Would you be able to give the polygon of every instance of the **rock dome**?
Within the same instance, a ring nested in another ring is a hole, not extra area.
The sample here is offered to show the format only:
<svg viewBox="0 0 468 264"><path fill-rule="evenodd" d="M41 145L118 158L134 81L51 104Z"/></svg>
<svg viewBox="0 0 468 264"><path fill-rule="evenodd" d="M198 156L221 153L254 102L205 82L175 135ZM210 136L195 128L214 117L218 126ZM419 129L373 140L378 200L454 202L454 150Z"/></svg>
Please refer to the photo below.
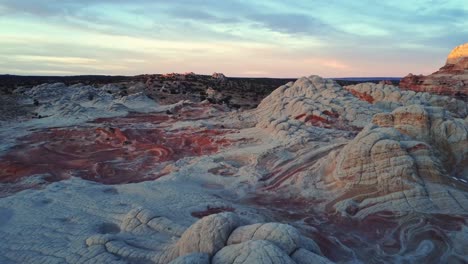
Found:
<svg viewBox="0 0 468 264"><path fill-rule="evenodd" d="M468 58L468 43L466 43L459 46L458 46L451 51L447 58L447 60L446 64L456 64L461 61L460 60L464 58Z"/></svg>

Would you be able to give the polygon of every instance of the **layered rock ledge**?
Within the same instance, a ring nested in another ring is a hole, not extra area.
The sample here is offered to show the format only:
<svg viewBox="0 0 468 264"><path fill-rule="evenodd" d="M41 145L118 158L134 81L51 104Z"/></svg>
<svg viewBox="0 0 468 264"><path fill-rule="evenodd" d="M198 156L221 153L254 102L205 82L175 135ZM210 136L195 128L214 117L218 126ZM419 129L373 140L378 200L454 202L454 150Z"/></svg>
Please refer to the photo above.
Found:
<svg viewBox="0 0 468 264"><path fill-rule="evenodd" d="M455 96L466 101L468 96L468 43L456 47L450 54L449 54L445 65L437 71L427 76L409 74L400 81L400 88L411 90L418 92L427 92L445 95Z"/></svg>

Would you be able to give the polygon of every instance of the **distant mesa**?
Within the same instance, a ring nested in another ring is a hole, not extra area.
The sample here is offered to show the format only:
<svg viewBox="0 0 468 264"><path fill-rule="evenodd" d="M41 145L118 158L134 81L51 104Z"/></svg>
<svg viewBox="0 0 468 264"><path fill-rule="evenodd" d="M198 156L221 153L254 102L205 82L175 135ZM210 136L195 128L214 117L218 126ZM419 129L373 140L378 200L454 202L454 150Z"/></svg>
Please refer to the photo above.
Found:
<svg viewBox="0 0 468 264"><path fill-rule="evenodd" d="M427 76L410 74L403 78L400 83L400 88L421 92L429 92L439 94L455 96L461 98L468 99L468 42L453 49L448 56L445 65L437 71Z"/></svg>

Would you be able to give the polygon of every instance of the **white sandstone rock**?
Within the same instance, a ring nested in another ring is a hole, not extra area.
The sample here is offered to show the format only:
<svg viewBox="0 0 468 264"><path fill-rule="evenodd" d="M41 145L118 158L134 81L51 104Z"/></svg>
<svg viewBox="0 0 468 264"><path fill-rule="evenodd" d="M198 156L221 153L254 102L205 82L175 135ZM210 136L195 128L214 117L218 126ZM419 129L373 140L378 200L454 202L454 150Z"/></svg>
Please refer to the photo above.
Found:
<svg viewBox="0 0 468 264"><path fill-rule="evenodd" d="M274 223L261 223L257 224L249 225L239 227L233 231L228 240L228 245L237 244L245 242L251 240L265 240L271 242L280 248L288 254L290 254L298 248L303 246L302 243L305 239L303 240L302 236L297 229L291 226L286 224ZM314 244L308 243L308 245L312 247L317 251L318 247L313 241L311 242Z"/></svg>
<svg viewBox="0 0 468 264"><path fill-rule="evenodd" d="M214 256L212 260L212 264L248 264L252 263L265 264L294 264L294 261L283 251L272 243L264 240L258 240L254 241L247 241L243 243L231 245L223 248Z"/></svg>

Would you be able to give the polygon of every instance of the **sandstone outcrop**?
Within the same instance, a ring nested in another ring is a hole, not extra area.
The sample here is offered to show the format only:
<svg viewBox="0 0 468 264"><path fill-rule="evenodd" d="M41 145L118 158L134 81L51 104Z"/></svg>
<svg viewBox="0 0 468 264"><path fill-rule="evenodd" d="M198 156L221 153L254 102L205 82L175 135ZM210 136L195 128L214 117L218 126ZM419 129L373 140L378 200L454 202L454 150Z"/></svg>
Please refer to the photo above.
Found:
<svg viewBox="0 0 468 264"><path fill-rule="evenodd" d="M255 263L264 264L288 263L292 264L296 263L291 257L303 264L307 256L325 263L332 263L322 256L320 250L314 241L301 235L298 230L291 226L278 223L260 223L252 225L242 226L242 220L235 214L230 212L210 215L197 221L180 235L178 231L181 227L177 224L146 209L139 208L131 211L124 217L121 228L125 235L96 235L88 238L85 243L89 248L103 245L106 252L116 255L128 260L150 260L156 263L182 264L187 263ZM125 238L130 235L142 235L146 233L160 233L173 235L179 239L176 243L167 245L157 250L144 249L127 243ZM161 222L161 218L164 225L151 223L153 222Z"/></svg>
<svg viewBox="0 0 468 264"><path fill-rule="evenodd" d="M315 203L315 208L331 212L338 211L345 215L362 218L378 212L387 211L393 212L452 213L465 214L468 210L468 197L464 190L468 180L468 137L468 123L462 119L455 118L442 108L413 105L399 108L390 113L381 113L374 115L371 123L367 126L352 140L343 147L338 145L320 148L310 151L298 152L298 158L293 161L275 161L269 164L284 164L270 169L274 172L264 177L266 186L263 190L284 194L288 199L305 197L322 202Z"/></svg>
<svg viewBox="0 0 468 264"><path fill-rule="evenodd" d="M66 123L81 122L84 120L91 120L98 117L112 117L125 115L131 112L147 112L154 111L158 105L152 100L145 95L142 91L144 84L135 84L132 88L133 93L123 95L119 93L119 90L105 86L103 90L92 86L79 84L68 86L62 83L56 83L54 84L45 84L36 86L23 93L38 104L37 114L43 118L49 118L52 120L66 119Z"/></svg>
<svg viewBox="0 0 468 264"><path fill-rule="evenodd" d="M465 44L458 46L451 51L447 58L446 64L449 65L462 66L461 69L468 69L468 64L463 64L464 62L468 62L467 57L468 59L468 43L465 43Z"/></svg>
<svg viewBox="0 0 468 264"><path fill-rule="evenodd" d="M442 107L452 113L457 117L464 118L468 115L468 104L462 100L457 99L449 96L444 96L423 92L419 92L400 90L399 87L388 84L381 83L377 84L373 83L361 83L361 84L346 86L344 88L360 99L367 101L384 110L393 110L401 106L407 106L415 104L426 106L431 106Z"/></svg>
<svg viewBox="0 0 468 264"><path fill-rule="evenodd" d="M240 220L235 213L222 213L220 214L207 216L198 221L187 230L183 234L175 246L175 250L174 253L178 256L180 256L192 253L206 253L212 256L218 251L225 246L232 231L241 224Z"/></svg>
<svg viewBox="0 0 468 264"><path fill-rule="evenodd" d="M258 224L248 225L239 227L232 232L227 243L229 245L242 243L251 240L266 240L276 245L288 254L292 253L300 247L305 247L309 250L314 252L317 254L321 254L320 250L313 240L308 240L304 237L293 227L289 225L277 223L266 223L264 224L260 223Z"/></svg>
<svg viewBox="0 0 468 264"><path fill-rule="evenodd" d="M129 232L137 234L142 234L146 233L150 231L154 231L167 233L171 235L177 236L181 236L187 227L185 227L177 224L163 216L159 216L153 212L149 210L141 208L137 208L130 211L124 218L121 224L120 228L122 231Z"/></svg>
<svg viewBox="0 0 468 264"><path fill-rule="evenodd" d="M289 136L305 135L319 141L326 141L326 135L339 135L338 131L351 131L363 124L367 125L350 141L321 147L317 146L309 151L296 151L298 159L283 161L281 159L269 162L274 166L268 168L272 172L259 179L264 186L261 190L270 191L281 189L281 193L291 194L297 191L301 196L324 201L322 205L325 211L335 209L345 214L358 217L364 217L380 211L458 212L465 213L468 208L464 205L468 202L468 198L458 187L462 188L468 181L468 146L467 105L462 101L449 97L411 91L402 91L393 85L383 84L362 84L343 88L331 81L312 76L308 78L303 78L279 88L263 101L256 111L258 122L257 126L278 135ZM309 135L319 135L322 129L329 131L321 137L312 137ZM307 115L314 115L315 122L308 122ZM457 186L453 188L446 185ZM331 124L328 128L325 124Z"/></svg>
<svg viewBox="0 0 468 264"><path fill-rule="evenodd" d="M362 128L369 122L372 115L379 112L371 104L360 100L344 89L331 79L324 79L318 76L302 77L294 83L291 82L278 88L261 102L256 110L256 114L258 122L257 127L266 129L272 133L282 137L309 136L315 133L321 133L315 128L334 129L349 131L358 130ZM312 126L314 129L308 129Z"/></svg>
<svg viewBox="0 0 468 264"><path fill-rule="evenodd" d="M466 102L468 95L468 42L455 48L449 55L447 59L446 65L441 68L437 71L427 76L409 74L400 81L400 87L418 92L426 92L454 96L465 100Z"/></svg>
<svg viewBox="0 0 468 264"><path fill-rule="evenodd" d="M242 243L228 246L219 251L213 258L212 263L215 264L233 264L237 263L242 264L254 263L277 264L294 264L295 262L283 251L279 248L273 244L267 241L263 240L257 240L253 241L249 241Z"/></svg>
<svg viewBox="0 0 468 264"><path fill-rule="evenodd" d="M455 119L449 115L441 108L422 107L419 104L395 109L392 113L376 114L371 123L335 156L335 168L331 176L335 185L344 191L336 207L353 215L365 215L376 210L396 210L400 211L411 210L431 212L454 212L465 213L468 209L468 196L454 188L443 186L449 182L466 181L468 177L468 128L462 119Z"/></svg>

